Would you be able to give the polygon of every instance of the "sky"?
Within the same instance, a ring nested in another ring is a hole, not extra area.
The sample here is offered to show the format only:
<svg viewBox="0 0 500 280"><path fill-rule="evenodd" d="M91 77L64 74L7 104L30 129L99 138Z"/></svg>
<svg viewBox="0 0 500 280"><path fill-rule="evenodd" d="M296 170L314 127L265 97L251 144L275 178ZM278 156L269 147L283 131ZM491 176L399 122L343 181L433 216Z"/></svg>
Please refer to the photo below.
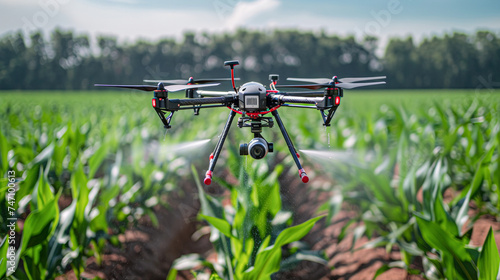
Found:
<svg viewBox="0 0 500 280"><path fill-rule="evenodd" d="M0 35L19 30L29 33L40 28L46 34L57 27L91 35L115 35L122 41L132 41L139 39L157 40L166 37L182 38L182 34L187 31L230 32L240 27L262 30L271 30L277 28L297 28L303 30L324 31L330 34L346 35L353 34L359 39L367 35L373 35L379 37L383 47L391 36L404 37L412 35L417 42L425 37L458 31L471 33L481 29L487 29L500 35L500 0L482 0L478 1L464 0L355 0L348 1L326 0L197 0L188 1L148 0L0 0Z"/></svg>

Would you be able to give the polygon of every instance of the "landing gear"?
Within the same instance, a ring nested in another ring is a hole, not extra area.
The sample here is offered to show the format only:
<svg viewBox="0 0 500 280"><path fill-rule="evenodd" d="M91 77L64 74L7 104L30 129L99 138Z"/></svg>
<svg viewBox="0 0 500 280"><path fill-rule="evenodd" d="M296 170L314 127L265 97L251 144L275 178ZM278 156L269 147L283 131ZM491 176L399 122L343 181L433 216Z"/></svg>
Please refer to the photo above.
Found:
<svg viewBox="0 0 500 280"><path fill-rule="evenodd" d="M208 171L206 172L206 176L204 180L205 185L210 185L212 181L213 170L214 170L216 164L221 152L224 143L231 125L233 120L236 114L235 112L231 110L228 119L224 128L221 136L216 146L214 151L210 157L210 161Z"/></svg>

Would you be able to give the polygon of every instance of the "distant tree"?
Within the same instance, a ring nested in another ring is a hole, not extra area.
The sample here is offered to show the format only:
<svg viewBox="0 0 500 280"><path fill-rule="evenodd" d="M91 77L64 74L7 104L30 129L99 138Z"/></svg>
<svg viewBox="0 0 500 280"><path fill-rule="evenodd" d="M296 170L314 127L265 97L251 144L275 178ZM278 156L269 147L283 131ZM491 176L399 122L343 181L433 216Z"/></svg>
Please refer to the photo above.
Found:
<svg viewBox="0 0 500 280"><path fill-rule="evenodd" d="M386 49L384 57L384 63L389 87L395 88L402 87L410 88L421 87L431 87L431 84L426 84L427 72L422 77L419 73L419 69L418 65L419 57L411 35L409 38L403 39L394 38L390 40Z"/></svg>
<svg viewBox="0 0 500 280"><path fill-rule="evenodd" d="M387 75L387 88L474 88L479 86L490 87L496 85L492 80L500 80L500 39L492 32L480 31L473 35L459 33L423 39L417 46L411 36L405 39L397 38L390 39L382 58L376 54L379 42L377 37L367 36L360 42L353 36L341 37L320 32L289 30L259 31L243 29L230 33L185 33L181 41L167 38L154 42L141 40L131 43L119 43L116 37L100 36L94 40L86 35L75 34L71 31L55 29L48 40L38 31L25 38L21 32L7 34L0 38L0 89L93 89L93 83L140 83L144 79L169 79L194 77L228 77L228 70L222 67L223 61L233 59L241 60L236 74L246 80L266 81L269 73L279 73L284 78L294 76L313 77Z"/></svg>

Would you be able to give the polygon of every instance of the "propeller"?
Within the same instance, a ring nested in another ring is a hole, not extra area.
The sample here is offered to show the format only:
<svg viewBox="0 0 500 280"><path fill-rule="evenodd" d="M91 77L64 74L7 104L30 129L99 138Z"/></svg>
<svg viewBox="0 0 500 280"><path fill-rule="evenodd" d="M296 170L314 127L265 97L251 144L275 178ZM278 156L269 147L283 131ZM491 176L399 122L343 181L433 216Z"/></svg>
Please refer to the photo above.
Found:
<svg viewBox="0 0 500 280"><path fill-rule="evenodd" d="M287 78L287 80L294 81L307 82L320 84L324 84L329 83L333 81L333 77L332 79L324 78ZM376 76L374 77L367 77L347 78L343 78L337 80L340 82L348 83L355 82L384 79L387 77L385 76Z"/></svg>
<svg viewBox="0 0 500 280"><path fill-rule="evenodd" d="M216 83L199 85L200 84L194 85L171 85L165 86L164 87L162 83L159 83L158 86L146 85L118 85L100 84L96 84L93 86L104 87L109 87L124 88L135 89L145 91L153 91L160 88L160 89L163 88L170 92L182 91L183 90L196 88L209 87L220 85L220 83Z"/></svg>
<svg viewBox="0 0 500 280"><path fill-rule="evenodd" d="M276 85L277 88L304 88L314 90L327 87L333 87L347 89L351 89L359 87L369 86L376 85L384 84L387 82L383 81L378 82L358 83L340 83L334 84L328 83L316 84L294 85Z"/></svg>
<svg viewBox="0 0 500 280"><path fill-rule="evenodd" d="M166 80L144 80L144 82L148 82L157 83L161 82L165 84L204 84L222 81L231 81L231 78L222 78L202 79L196 79L196 80L191 77L191 78L186 80L182 79ZM240 80L240 78L235 78L235 80Z"/></svg>

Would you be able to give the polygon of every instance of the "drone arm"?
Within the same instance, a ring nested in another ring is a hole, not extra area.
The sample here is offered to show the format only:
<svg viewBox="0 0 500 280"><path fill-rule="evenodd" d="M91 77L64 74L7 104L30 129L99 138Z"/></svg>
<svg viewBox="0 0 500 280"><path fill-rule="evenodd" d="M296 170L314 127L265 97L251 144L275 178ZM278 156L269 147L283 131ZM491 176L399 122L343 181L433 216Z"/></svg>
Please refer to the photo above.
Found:
<svg viewBox="0 0 500 280"><path fill-rule="evenodd" d="M180 109L185 109L180 106L193 106L200 105L215 104L219 104L227 106L234 102L234 96L223 96L221 97L200 98L178 99L169 99L166 103L166 107L161 109L165 109L169 111L176 111Z"/></svg>
<svg viewBox="0 0 500 280"><path fill-rule="evenodd" d="M322 101L324 99L321 97L310 97L292 96L277 95L273 97L274 101L276 101L280 104L289 103L297 103L312 104L316 104Z"/></svg>
<svg viewBox="0 0 500 280"><path fill-rule="evenodd" d="M234 101L234 97L232 96L223 96L219 97L199 98L170 100L170 102L176 103L180 105L180 106L193 105L217 104L221 104L230 103Z"/></svg>
<svg viewBox="0 0 500 280"><path fill-rule="evenodd" d="M187 107L180 107L176 110L187 110L198 109L215 108L227 107L227 105L223 104L219 104L221 105L204 105L206 106L199 105L195 105Z"/></svg>
<svg viewBox="0 0 500 280"><path fill-rule="evenodd" d="M234 95L234 91L213 91L197 90L197 93L202 96L219 96L217 97L223 96Z"/></svg>
<svg viewBox="0 0 500 280"><path fill-rule="evenodd" d="M324 91L318 92L320 91L310 91L308 92L288 92L284 93L280 92L280 94L293 97L293 96L300 97L323 97L324 95Z"/></svg>
<svg viewBox="0 0 500 280"><path fill-rule="evenodd" d="M285 107L300 108L313 109L317 110L318 108L315 106L300 105L288 104L282 104L281 106Z"/></svg>

